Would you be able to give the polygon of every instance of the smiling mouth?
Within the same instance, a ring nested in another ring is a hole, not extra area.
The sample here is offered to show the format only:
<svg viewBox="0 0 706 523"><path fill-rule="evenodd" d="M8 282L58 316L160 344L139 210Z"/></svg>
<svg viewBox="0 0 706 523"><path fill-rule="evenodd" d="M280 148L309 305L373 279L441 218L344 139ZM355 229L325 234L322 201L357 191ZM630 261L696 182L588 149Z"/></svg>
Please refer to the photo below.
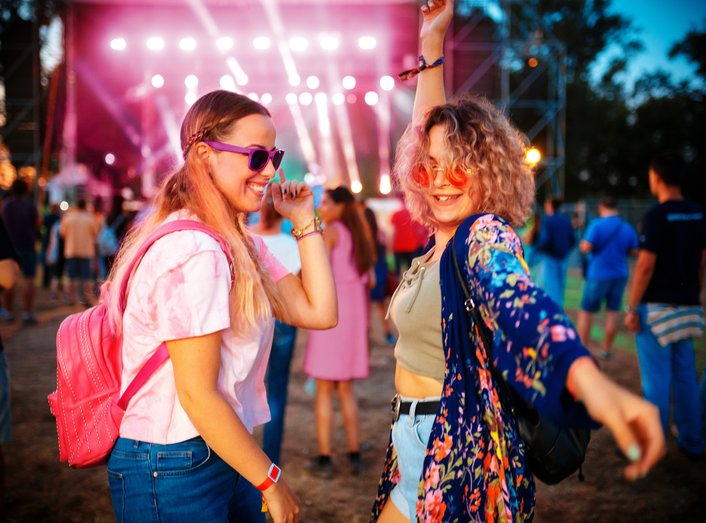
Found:
<svg viewBox="0 0 706 523"><path fill-rule="evenodd" d="M458 199L461 195L435 195L434 197L437 201L442 202L447 202Z"/></svg>
<svg viewBox="0 0 706 523"><path fill-rule="evenodd" d="M261 184L249 183L248 182L247 187L261 196L264 194L266 188L266 184Z"/></svg>

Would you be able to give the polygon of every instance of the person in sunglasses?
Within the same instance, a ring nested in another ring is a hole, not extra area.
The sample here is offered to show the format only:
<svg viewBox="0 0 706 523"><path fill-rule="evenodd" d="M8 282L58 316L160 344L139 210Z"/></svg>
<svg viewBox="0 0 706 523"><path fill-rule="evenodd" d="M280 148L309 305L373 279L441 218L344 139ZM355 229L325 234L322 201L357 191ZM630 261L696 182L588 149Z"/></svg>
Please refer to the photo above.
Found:
<svg viewBox="0 0 706 523"><path fill-rule="evenodd" d="M118 521L252 521L244 514L259 514L264 499L275 523L299 521L299 502L278 466L269 459L252 436L253 428L270 420L264 382L275 317L289 324L310 329L328 329L338 322L335 287L310 188L305 183L288 181L280 165L285 152L275 147L276 131L268 109L243 95L215 90L199 98L188 111L180 128L184 164L163 181L153 211L130 232L116 258L109 280L111 286L120 286L133 255L146 238L162 224L176 219L200 221L224 240L230 251L232 266L219 242L203 231L185 230L169 234L154 242L131 277L127 305L121 317L117 304L109 304L109 315L123 336L123 388L164 341L170 357L149 379L128 405L119 436L107 466L114 512ZM291 274L271 255L261 238L248 232L243 224L247 214L259 210L263 197L271 198L277 211L294 224L302 266L300 279ZM246 494L254 490L246 482L260 489L263 498ZM279 182L272 182L279 168Z"/></svg>
<svg viewBox="0 0 706 523"><path fill-rule="evenodd" d="M420 66L402 76L418 76L412 123L398 143L394 173L413 218L426 225L433 234L433 242L424 255L415 259L392 298L390 308L397 330L394 413L390 444L371 520L380 522L429 521L531 521L534 514L535 488L516 420L488 366L493 365L522 400L553 419L574 426L591 426L594 420L607 426L630 462L623 471L630 480L644 476L664 453L664 440L656 407L614 383L599 371L562 309L532 282L523 259L522 244L512 227L528 219L534 197L534 179L524 159L525 140L501 112L484 99L471 96L446 104L443 78L443 39L452 19L453 1L436 0L422 6L423 21L420 34ZM490 356L477 331L468 329L462 283L466 284L486 326L495 336ZM460 276L455 271L451 241L458 252Z"/></svg>

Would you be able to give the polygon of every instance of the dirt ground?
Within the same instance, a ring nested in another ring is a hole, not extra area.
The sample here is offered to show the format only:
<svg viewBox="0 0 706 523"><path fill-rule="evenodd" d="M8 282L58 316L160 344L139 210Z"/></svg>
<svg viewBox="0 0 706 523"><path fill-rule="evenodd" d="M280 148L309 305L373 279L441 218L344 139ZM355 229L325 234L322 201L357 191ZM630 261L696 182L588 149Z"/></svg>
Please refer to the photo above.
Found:
<svg viewBox="0 0 706 523"><path fill-rule="evenodd" d="M11 370L13 426L13 440L4 447L6 466L6 490L9 518L15 522L113 522L105 468L73 470L58 462L57 441L54 420L48 409L46 396L55 386L54 338L59 321L74 308L51 306L46 296L39 295L39 326L21 327L17 323L0 325L0 331L5 341ZM311 477L303 467L315 452L313 408L313 399L305 390L305 377L301 370L304 334L300 333L292 374L282 465L288 481L303 502L302 522L366 522L374 496L387 442L390 413L389 400L393 393L393 349L380 343L373 343L370 379L355 386L360 402L362 438L367 472L358 478L349 474L343 450L333 456L338 471L333 481ZM655 470L644 479L631 483L621 477L622 462L606 430L594 433L584 469L586 479L583 484L573 477L554 487L539 484L536 522L706 522L706 462L691 462L677 451L674 442L670 441L668 454ZM621 350L603 367L613 378L635 391L639 391L639 379L635 354ZM335 445L345 450L345 440L340 416L336 420Z"/></svg>

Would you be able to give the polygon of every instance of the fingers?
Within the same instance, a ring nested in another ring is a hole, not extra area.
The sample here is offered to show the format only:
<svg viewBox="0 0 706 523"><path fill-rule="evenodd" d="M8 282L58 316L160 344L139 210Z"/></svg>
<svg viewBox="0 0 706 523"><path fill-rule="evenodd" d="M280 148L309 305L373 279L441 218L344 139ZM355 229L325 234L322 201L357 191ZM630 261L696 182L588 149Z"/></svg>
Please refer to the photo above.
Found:
<svg viewBox="0 0 706 523"><path fill-rule="evenodd" d="M636 477L644 477L656 464L665 454L665 444L664 435L659 418L659 413L656 407L644 401L645 404L640 416L636 418L633 424L641 445L641 452L642 456L639 461L626 467L626 476L632 479Z"/></svg>
<svg viewBox="0 0 706 523"><path fill-rule="evenodd" d="M279 178L280 183L283 183L287 181L284 170L281 166L277 171Z"/></svg>

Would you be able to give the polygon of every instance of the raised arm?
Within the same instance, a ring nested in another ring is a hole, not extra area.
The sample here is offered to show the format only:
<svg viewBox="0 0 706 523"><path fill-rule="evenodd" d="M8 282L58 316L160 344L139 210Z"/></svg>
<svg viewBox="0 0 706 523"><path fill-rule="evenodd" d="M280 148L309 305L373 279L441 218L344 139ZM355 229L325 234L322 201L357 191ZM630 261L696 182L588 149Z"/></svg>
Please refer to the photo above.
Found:
<svg viewBox="0 0 706 523"><path fill-rule="evenodd" d="M301 262L301 279L291 275L279 280L277 284L285 302L285 316L282 320L294 326L312 329L327 329L336 325L338 318L336 292L332 273L326 247L322 235L314 231L314 218L313 193L305 183L287 181L283 170L279 169L280 183L272 183L268 189L271 193L276 210L291 221L294 228L304 231L304 236L297 240Z"/></svg>
<svg viewBox="0 0 706 523"><path fill-rule="evenodd" d="M443 47L444 39L453 15L454 4L453 0L431 0L421 7L423 22L420 34L420 41L419 50L427 65L431 65L443 56ZM444 85L444 66L440 65L426 69L418 75L412 122L414 126L420 125L427 111L434 106L445 104L446 100Z"/></svg>

